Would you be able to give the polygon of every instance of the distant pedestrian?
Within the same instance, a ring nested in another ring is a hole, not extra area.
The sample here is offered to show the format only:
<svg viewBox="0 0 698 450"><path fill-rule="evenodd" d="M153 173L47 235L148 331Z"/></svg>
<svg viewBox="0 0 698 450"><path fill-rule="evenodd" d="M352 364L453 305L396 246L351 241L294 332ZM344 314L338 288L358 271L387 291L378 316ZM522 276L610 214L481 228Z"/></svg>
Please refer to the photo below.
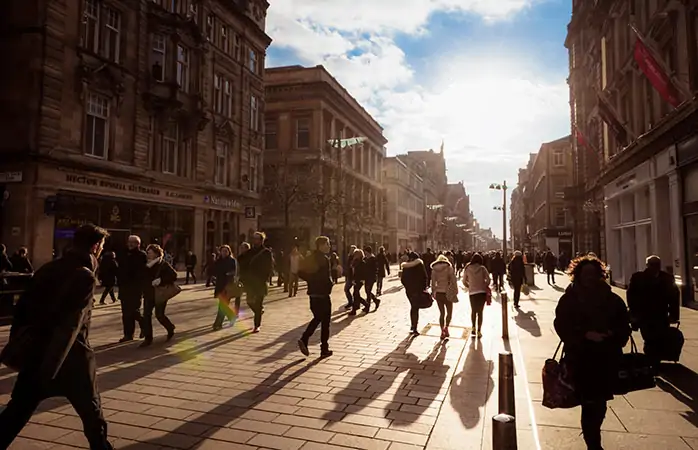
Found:
<svg viewBox="0 0 698 450"><path fill-rule="evenodd" d="M289 275L288 286L288 297L295 297L297 294L299 282L299 272L303 259L303 257L300 252L297 246L294 246L289 255L289 267L288 271Z"/></svg>
<svg viewBox="0 0 698 450"><path fill-rule="evenodd" d="M104 289L100 299L99 304L104 305L108 294L111 298L113 304L117 301L115 296L114 289L117 283L118 272L119 268L116 258L115 252L108 251L110 252L104 252L99 263L98 275L101 285Z"/></svg>
<svg viewBox="0 0 698 450"><path fill-rule="evenodd" d="M506 264L502 256L501 252L496 252L493 256L490 262L491 273L493 280L493 284L496 291L499 292L504 289L504 275L506 272Z"/></svg>
<svg viewBox="0 0 698 450"><path fill-rule="evenodd" d="M367 305L364 311L367 313L370 311L371 300L375 303L377 310L380 305L380 300L373 292L373 287L376 283L378 276L378 272L379 270L377 257L373 254L373 250L371 246L365 246L364 249L365 256L364 261L364 275L365 283L364 287L367 298L366 299Z"/></svg>
<svg viewBox="0 0 698 450"><path fill-rule="evenodd" d="M544 270L547 275L547 281L549 285L555 285L555 272L557 265L557 260L556 256L549 249L545 254L543 258L543 262Z"/></svg>
<svg viewBox="0 0 698 450"><path fill-rule="evenodd" d="M224 245L219 248L220 256L216 261L214 267L215 279L214 298L218 299L218 309L216 318L213 325L213 330L216 331L222 329L224 320L227 316L230 324L234 324L239 313L241 293L237 285L237 281L239 276L237 262L232 255L231 249L228 245ZM230 304L232 299L235 299L235 307L231 309Z"/></svg>
<svg viewBox="0 0 698 450"><path fill-rule="evenodd" d="M128 238L127 243L128 249L124 257L119 263L119 273L118 277L119 297L121 304L123 331L124 335L119 342L123 343L134 339L135 327L136 323L138 323L143 334L143 319L140 312L142 295L145 281L147 258L146 253L140 249L141 241L140 237L133 235Z"/></svg>
<svg viewBox="0 0 698 450"><path fill-rule="evenodd" d="M453 310L453 304L458 301L457 295L458 293L458 287L457 280L453 266L444 255L439 255L436 260L432 265L431 290L440 312L439 322L441 329L441 340L450 337L449 331Z"/></svg>
<svg viewBox="0 0 698 450"><path fill-rule="evenodd" d="M349 253L345 256L344 269L345 282L344 291L347 300L347 304L345 306L345 310L351 310L353 306L353 296L352 291L354 283L353 279L354 273L352 266L352 262L354 253L357 248L355 245L350 245Z"/></svg>
<svg viewBox="0 0 698 450"><path fill-rule="evenodd" d="M337 284L340 274L341 267L339 263L339 258L336 252L332 252L330 258L331 276L334 284Z"/></svg>
<svg viewBox="0 0 698 450"><path fill-rule="evenodd" d="M523 285L527 282L525 272L525 266L522 253L519 251L515 251L513 257L508 265L508 272L514 291L514 307L518 309L519 305L521 292Z"/></svg>
<svg viewBox="0 0 698 450"><path fill-rule="evenodd" d="M260 331L262 318L264 311L263 303L268 291L267 283L270 279L273 269L274 260L271 251L264 246L266 235L262 232L258 231L253 234L253 244L250 250L239 256L239 262L241 269L242 281L247 297L247 303L254 314L254 325L253 332L256 333Z"/></svg>
<svg viewBox="0 0 698 450"><path fill-rule="evenodd" d="M46 264L38 270L16 306L9 341L3 353L3 362L8 363L7 358L13 346L21 345L21 361L17 360L19 372L9 402L0 415L0 449L7 449L28 422L41 402L50 397L66 397L82 422L83 431L92 450L113 450L108 440L107 428L96 383L97 376L95 354L88 339L91 322L97 260L103 248L106 231L93 225L83 225L75 231L71 249L60 258ZM20 443L17 448L25 447Z"/></svg>
<svg viewBox="0 0 698 450"><path fill-rule="evenodd" d="M471 317L472 325L471 336L481 338L482 334L483 317L484 307L488 300L488 295L490 295L490 274L484 265L483 257L479 254L475 254L464 271L463 280L463 284L468 288L471 307Z"/></svg>
<svg viewBox="0 0 698 450"><path fill-rule="evenodd" d="M177 279L177 273L173 267L164 259L164 252L160 246L156 244L151 244L146 249L147 259L145 281L143 296L144 304L143 323L144 340L139 347L146 347L151 345L153 341L153 332L152 319L153 311L158 322L164 327L167 332L167 336L166 340L169 341L173 338L175 330L175 326L166 315L166 309L167 301L162 301L158 296L156 291L158 287L165 286L174 285Z"/></svg>
<svg viewBox="0 0 698 450"><path fill-rule="evenodd" d="M7 255L7 250L5 244L0 244L0 273L5 272L9 272L13 271L13 267L11 262Z"/></svg>
<svg viewBox="0 0 698 450"><path fill-rule="evenodd" d="M385 252L385 248L380 246L378 255L376 256L377 268L377 277L376 281L377 291L376 295L380 297L382 294L383 286L383 282L384 278L390 275L390 261L388 257Z"/></svg>
<svg viewBox="0 0 698 450"><path fill-rule="evenodd" d="M185 284L189 284L189 279L191 275L192 278L195 285L197 282L195 271L198 261L197 257L192 251L188 251L185 260L186 276L185 280Z"/></svg>
<svg viewBox="0 0 698 450"><path fill-rule="evenodd" d="M414 336L419 335L418 327L420 303L421 296L423 296L429 285L427 273L424 263L416 252L408 252L407 257L408 261L401 264L401 284L405 287L406 295L410 303L410 333Z"/></svg>
<svg viewBox="0 0 698 450"><path fill-rule="evenodd" d="M315 251L303 261L299 275L307 284L307 292L309 297L311 310L313 318L298 342L299 349L305 356L309 356L308 343L310 338L320 324L321 327L321 357L330 357L333 353L329 348L329 340L332 308L331 301L331 292L333 287L330 262L327 256L330 250L330 241L328 237L321 236L315 239Z"/></svg>
<svg viewBox="0 0 698 450"><path fill-rule="evenodd" d="M431 279L432 269L431 264L436 261L437 255L434 254L431 248L427 248L426 252L421 255L421 258L424 264L429 282Z"/></svg>
<svg viewBox="0 0 698 450"><path fill-rule="evenodd" d="M33 267L28 257L28 251L26 247L20 247L17 251L13 256L9 258L10 264L11 262L13 272L29 274L33 273L34 271Z"/></svg>

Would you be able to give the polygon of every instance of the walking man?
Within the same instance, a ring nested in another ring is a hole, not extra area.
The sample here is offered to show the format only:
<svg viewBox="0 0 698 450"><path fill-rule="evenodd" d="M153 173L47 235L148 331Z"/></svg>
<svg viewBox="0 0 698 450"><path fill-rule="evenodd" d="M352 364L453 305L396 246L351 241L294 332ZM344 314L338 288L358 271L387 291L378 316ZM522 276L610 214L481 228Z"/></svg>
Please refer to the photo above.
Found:
<svg viewBox="0 0 698 450"><path fill-rule="evenodd" d="M260 331L262 316L264 311L263 306L263 301L268 292L267 284L273 270L273 257L271 251L263 246L267 236L262 232L258 231L253 234L253 245L250 250L239 256L239 261L241 268L241 278L247 297L247 301L248 305L254 314L254 328L253 332L256 333Z"/></svg>
<svg viewBox="0 0 698 450"><path fill-rule="evenodd" d="M307 290L310 301L310 307L313 317L302 336L297 343L302 355L309 356L308 341L319 325L321 326L321 357L329 357L334 353L329 350L328 340L329 340L332 307L330 297L333 285L330 269L330 262L327 256L331 249L329 237L321 236L315 239L315 250L312 255L305 259L299 272L299 277L307 282Z"/></svg>
<svg viewBox="0 0 698 450"><path fill-rule="evenodd" d="M118 278L119 290L119 298L121 301L122 319L124 335L119 342L122 343L134 340L135 328L137 322L142 329L142 317L140 312L147 261L146 253L140 249L141 240L137 235L133 235L128 238L127 244L128 248L123 260L119 265L120 270L120 274Z"/></svg>
<svg viewBox="0 0 698 450"><path fill-rule="evenodd" d="M198 262L197 256L191 251L188 252L185 258L186 275L185 280L185 284L189 284L189 280L190 274L195 285L197 282L195 272L195 268Z"/></svg>
<svg viewBox="0 0 698 450"><path fill-rule="evenodd" d="M365 257L364 261L365 281L365 292L367 296L366 302L367 302L364 312L368 313L370 310L371 300L375 303L377 310L380 305L380 301L373 292L373 287L376 283L378 274L378 262L376 256L373 254L371 246L364 246Z"/></svg>
<svg viewBox="0 0 698 450"><path fill-rule="evenodd" d="M13 365L19 372L8 404L0 414L0 449L7 449L27 423L40 403L45 399L59 396L67 398L82 421L83 429L91 450L109 450L113 448L107 439L107 429L96 384L96 365L95 356L88 339L96 278L97 258L102 250L107 232L93 225L84 225L77 230L74 236L72 249L65 253L63 257L46 264L36 272L32 281L16 306L9 342L2 354L3 362ZM12 358L14 363L8 361L10 354L17 355L12 346L20 346L21 358Z"/></svg>

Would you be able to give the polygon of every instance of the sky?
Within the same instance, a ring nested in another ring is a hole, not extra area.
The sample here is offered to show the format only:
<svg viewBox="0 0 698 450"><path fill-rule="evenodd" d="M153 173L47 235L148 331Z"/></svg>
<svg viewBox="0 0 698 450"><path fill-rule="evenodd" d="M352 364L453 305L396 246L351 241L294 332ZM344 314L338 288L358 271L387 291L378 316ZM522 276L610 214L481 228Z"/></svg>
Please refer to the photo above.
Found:
<svg viewBox="0 0 698 450"><path fill-rule="evenodd" d="M271 0L267 18L267 33L274 39L266 58L266 67L298 64L308 66L322 64L373 116L384 128L389 156L410 150L439 149L443 140L449 182L463 181L470 196L472 210L481 227L492 228L495 235L502 237L502 215L492 207L501 205L502 193L488 189L490 184L506 182L512 187L516 186L518 169L525 166L531 153L537 151L541 144L570 134L569 92L567 87L568 59L564 41L571 12L571 0Z"/></svg>

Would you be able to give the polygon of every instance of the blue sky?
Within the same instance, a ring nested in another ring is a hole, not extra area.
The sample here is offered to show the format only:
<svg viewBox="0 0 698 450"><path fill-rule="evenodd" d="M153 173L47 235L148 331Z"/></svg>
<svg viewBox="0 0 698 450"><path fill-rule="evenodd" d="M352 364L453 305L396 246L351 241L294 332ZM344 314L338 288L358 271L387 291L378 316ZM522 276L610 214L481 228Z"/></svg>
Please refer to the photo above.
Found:
<svg viewBox="0 0 698 450"><path fill-rule="evenodd" d="M491 208L501 201L498 193L487 189L490 183L505 180L512 186L516 184L518 168L526 164L529 153L537 151L541 143L554 140L570 133L567 78L568 62L564 41L571 12L571 0L277 0L270 3L266 31L275 40L267 53L267 66L297 64L309 66L323 64L384 127L390 155L417 149L438 148L444 140L449 182L463 181L471 197L471 208L482 226L491 227L496 235L501 236L501 214Z"/></svg>

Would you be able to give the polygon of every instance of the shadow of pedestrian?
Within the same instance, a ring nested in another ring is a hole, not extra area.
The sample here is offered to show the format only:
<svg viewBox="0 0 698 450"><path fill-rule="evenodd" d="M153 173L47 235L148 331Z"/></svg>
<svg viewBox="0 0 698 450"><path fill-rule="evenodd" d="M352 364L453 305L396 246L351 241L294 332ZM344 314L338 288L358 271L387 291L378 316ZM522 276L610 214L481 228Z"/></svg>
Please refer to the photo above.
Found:
<svg viewBox="0 0 698 450"><path fill-rule="evenodd" d="M542 335L540 327L535 312L531 311L525 312L519 309L514 317L514 319L517 325L520 328L530 333L534 337L539 337Z"/></svg>
<svg viewBox="0 0 698 450"><path fill-rule="evenodd" d="M343 414L347 405L352 405L352 413L359 413L364 408L370 406L370 402L364 405L354 404L354 398L357 394L365 396L368 392L375 399L384 394L391 388L403 388L408 384L402 380L398 386L393 385L398 378L404 380L409 377L401 377L403 373L421 366L417 356L407 351L415 337L409 336L401 341L396 348L379 360L359 373L340 391L334 394L335 410L326 412L323 418L329 420L338 414ZM371 384L371 392L365 391L367 382ZM386 370L388 366L394 370Z"/></svg>
<svg viewBox="0 0 698 450"><path fill-rule="evenodd" d="M481 340L472 340L461 372L455 375L452 382L450 392L450 400L453 407L459 414L462 423L468 430L477 427L481 420L481 410L487 403L494 389L494 382L492 378L493 368L492 361L485 360Z"/></svg>
<svg viewBox="0 0 698 450"><path fill-rule="evenodd" d="M301 375L305 373L319 363L319 359L314 360L285 376L287 371L302 363L304 359L299 359L288 363L274 371L254 388L236 395L220 405L214 407L210 410L188 418L184 423L162 435L149 440L136 443L120 448L134 450L144 448L144 444L148 444L170 448L174 440L185 435L191 435L188 429L194 426L209 426L204 432L196 436L200 441L185 448L192 449L199 448L207 439L212 437L218 431L227 429L223 427L239 419L247 412L267 400ZM220 448L227 448L233 444L220 441ZM234 433L234 429L229 430Z"/></svg>
<svg viewBox="0 0 698 450"><path fill-rule="evenodd" d="M385 290L383 290L382 295L382 296L391 294L399 292L403 290L404 288L405 287L400 284L389 288Z"/></svg>
<svg viewBox="0 0 698 450"><path fill-rule="evenodd" d="M681 414L683 418L698 428L698 374L692 370L680 364L675 364L661 364L660 375L657 379L657 386L668 393L691 409L691 412L685 412Z"/></svg>

